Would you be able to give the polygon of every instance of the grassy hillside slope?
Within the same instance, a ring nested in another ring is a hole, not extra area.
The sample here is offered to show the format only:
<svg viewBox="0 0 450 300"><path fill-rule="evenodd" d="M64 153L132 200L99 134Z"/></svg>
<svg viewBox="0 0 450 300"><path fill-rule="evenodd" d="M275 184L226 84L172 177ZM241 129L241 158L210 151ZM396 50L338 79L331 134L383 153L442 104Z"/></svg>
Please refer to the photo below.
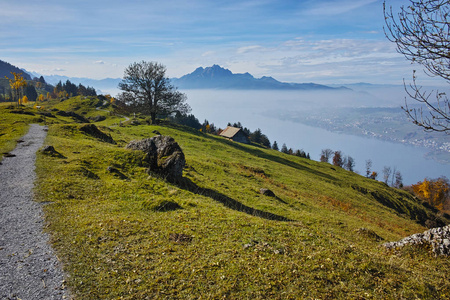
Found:
<svg viewBox="0 0 450 300"><path fill-rule="evenodd" d="M37 164L38 180L36 192L38 201L49 203L45 206L46 218L55 248L69 275L67 283L77 299L255 299L415 298L444 299L450 297L449 258L434 258L424 249L406 249L391 253L379 246L385 241L392 241L426 229L423 225L436 217L434 212L424 207L408 193L333 166L250 145L239 144L183 127L139 125L118 126L119 118L95 109L95 100L80 106L81 97L54 104L53 108L70 109L86 116L100 114L108 116L107 120L96 123L100 130L112 136L117 144L106 143L80 131L81 125L70 118L56 116L52 118L46 145L53 145L60 155L49 156L39 153ZM149 176L143 163L144 154L123 148L129 141L151 137L154 130L174 137L185 153L187 164L184 173L185 183L178 185L171 184L160 178ZM259 192L260 188L270 188L277 197L262 196ZM109 172L108 166L119 170L124 176ZM163 205L167 202L178 204L178 208Z"/></svg>

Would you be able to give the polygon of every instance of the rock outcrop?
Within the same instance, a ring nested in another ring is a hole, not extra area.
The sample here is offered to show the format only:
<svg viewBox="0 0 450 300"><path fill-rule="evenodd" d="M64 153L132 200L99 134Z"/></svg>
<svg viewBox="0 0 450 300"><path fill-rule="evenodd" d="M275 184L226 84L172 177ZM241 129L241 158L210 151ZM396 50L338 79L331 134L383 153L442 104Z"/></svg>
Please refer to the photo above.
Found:
<svg viewBox="0 0 450 300"><path fill-rule="evenodd" d="M182 178L182 172L186 163L184 154L182 150L172 137L160 135L147 139L136 141L132 141L125 147L128 149L144 151L147 155L146 160L149 166L149 172L152 172L161 175L171 182L176 181Z"/></svg>
<svg viewBox="0 0 450 300"><path fill-rule="evenodd" d="M86 134L105 142L113 144L117 144L116 143L112 137L108 134L101 131L93 124L87 124L80 127L79 130L85 133Z"/></svg>
<svg viewBox="0 0 450 300"><path fill-rule="evenodd" d="M450 254L450 225L446 225L448 226L435 228L429 230L422 233L414 234L401 240L396 242L391 242L382 245L388 249L393 249L400 248L407 245L430 246L432 251L436 256L440 255L449 256Z"/></svg>
<svg viewBox="0 0 450 300"><path fill-rule="evenodd" d="M42 148L41 151L43 154L48 155L53 157L62 158L66 158L66 157L62 155L62 154L55 150L55 148L51 145L47 145Z"/></svg>
<svg viewBox="0 0 450 300"><path fill-rule="evenodd" d="M85 123L89 123L89 120L82 116L74 112L70 111L57 111L56 114L61 116L70 117L74 118L77 122Z"/></svg>

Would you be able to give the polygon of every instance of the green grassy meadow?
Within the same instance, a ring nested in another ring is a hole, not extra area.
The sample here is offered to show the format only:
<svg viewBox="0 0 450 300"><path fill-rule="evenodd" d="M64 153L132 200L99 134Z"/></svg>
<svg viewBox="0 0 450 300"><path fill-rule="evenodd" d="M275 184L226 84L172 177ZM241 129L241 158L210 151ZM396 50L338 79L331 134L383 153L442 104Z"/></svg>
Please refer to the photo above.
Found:
<svg viewBox="0 0 450 300"><path fill-rule="evenodd" d="M4 152L10 151L31 122L48 123L49 129L45 145L51 145L62 155L53 157L38 152L37 165L36 201L45 203L46 230L51 234L52 243L68 274L67 283L75 299L394 299L450 299L449 258L434 257L425 249L407 248L393 252L385 250L381 245L427 229L424 223L437 215L408 193L331 165L301 158L253 145L243 145L188 128L167 123L160 126L132 125L112 113L112 107L96 108L96 99L76 97L65 101L45 104L45 109L71 110L86 117L104 115L106 120L95 123L100 130L112 136L116 144L101 141L78 130L82 125L70 117L32 115L14 114L5 106L0 106L0 149ZM186 183L173 184L147 173L143 153L125 149L126 144L132 140L152 137L154 130L173 137L183 149L187 164L183 176ZM263 196L258 192L262 187L272 190L277 197ZM107 167L114 167L126 177L120 177L108 171ZM164 209L167 202L178 204L178 208Z"/></svg>

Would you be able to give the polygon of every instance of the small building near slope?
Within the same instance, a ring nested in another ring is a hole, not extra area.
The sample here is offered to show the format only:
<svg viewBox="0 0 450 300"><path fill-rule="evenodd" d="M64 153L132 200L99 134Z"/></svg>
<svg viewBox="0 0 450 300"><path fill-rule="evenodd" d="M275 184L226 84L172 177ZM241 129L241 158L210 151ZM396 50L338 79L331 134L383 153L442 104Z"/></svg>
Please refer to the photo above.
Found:
<svg viewBox="0 0 450 300"><path fill-rule="evenodd" d="M249 144L250 142L248 138L245 134L241 128L231 127L233 126L229 126L221 132L220 135L221 136L233 141L241 143Z"/></svg>

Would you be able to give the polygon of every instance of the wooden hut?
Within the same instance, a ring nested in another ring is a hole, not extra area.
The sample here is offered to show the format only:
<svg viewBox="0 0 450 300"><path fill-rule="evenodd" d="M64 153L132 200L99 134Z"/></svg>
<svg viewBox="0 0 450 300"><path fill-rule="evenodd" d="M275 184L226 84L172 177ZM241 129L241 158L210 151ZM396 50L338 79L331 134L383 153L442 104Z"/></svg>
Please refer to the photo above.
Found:
<svg viewBox="0 0 450 300"><path fill-rule="evenodd" d="M249 144L250 142L248 138L245 134L241 128L231 127L233 126L229 126L221 132L220 135L221 136L233 141L241 143Z"/></svg>

